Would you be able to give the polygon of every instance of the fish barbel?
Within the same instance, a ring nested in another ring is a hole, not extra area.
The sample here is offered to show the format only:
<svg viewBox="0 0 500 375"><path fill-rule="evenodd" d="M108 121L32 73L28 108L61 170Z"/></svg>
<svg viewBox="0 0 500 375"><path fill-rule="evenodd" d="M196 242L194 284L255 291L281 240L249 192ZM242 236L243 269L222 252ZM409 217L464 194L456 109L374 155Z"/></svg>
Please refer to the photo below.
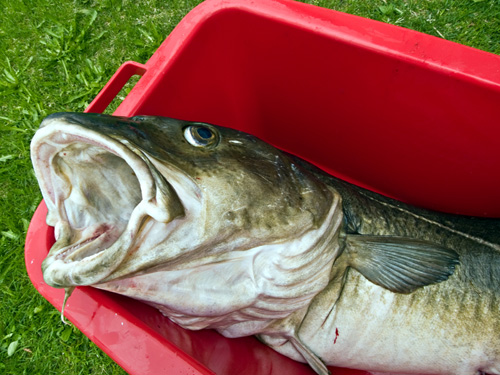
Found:
<svg viewBox="0 0 500 375"><path fill-rule="evenodd" d="M254 335L275 350L298 361L306 362L319 374L328 375L328 365L399 374L442 374L459 375L500 374L500 219L462 217L423 210L355 186L328 175L300 159L279 150L249 134L209 124L146 116L127 118L93 114L61 113L46 117L31 142L32 163L48 210L47 223L55 228L56 240L42 266L44 280L51 286L71 291L75 286L88 285L132 297L152 305L187 330L211 328L228 337Z"/></svg>

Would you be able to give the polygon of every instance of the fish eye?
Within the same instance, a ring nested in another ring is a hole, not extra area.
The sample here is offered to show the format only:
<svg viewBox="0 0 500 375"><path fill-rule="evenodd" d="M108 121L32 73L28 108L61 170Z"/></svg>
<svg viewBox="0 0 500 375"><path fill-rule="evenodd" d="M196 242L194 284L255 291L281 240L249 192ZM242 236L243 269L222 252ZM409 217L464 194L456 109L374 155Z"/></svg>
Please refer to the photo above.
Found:
<svg viewBox="0 0 500 375"><path fill-rule="evenodd" d="M196 147L204 147L215 146L218 142L218 133L212 128L208 126L199 124L201 125L193 125L187 126L184 130L184 136L187 141L192 145Z"/></svg>

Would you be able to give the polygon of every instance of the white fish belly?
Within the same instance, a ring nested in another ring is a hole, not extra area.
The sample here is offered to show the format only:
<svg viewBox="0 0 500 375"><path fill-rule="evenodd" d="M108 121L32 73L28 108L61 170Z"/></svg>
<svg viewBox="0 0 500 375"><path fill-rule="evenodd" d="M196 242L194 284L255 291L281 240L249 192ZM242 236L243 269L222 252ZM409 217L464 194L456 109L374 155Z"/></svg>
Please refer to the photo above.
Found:
<svg viewBox="0 0 500 375"><path fill-rule="evenodd" d="M393 293L371 283L355 271L351 269L339 299L334 303L341 284L334 285L317 297L321 302L313 304L300 329L299 336L304 344L330 365L401 374L435 374L474 375L483 372L490 374L500 374L500 357L499 302L497 297L485 298L476 292L455 288L456 280L427 287L408 295Z"/></svg>

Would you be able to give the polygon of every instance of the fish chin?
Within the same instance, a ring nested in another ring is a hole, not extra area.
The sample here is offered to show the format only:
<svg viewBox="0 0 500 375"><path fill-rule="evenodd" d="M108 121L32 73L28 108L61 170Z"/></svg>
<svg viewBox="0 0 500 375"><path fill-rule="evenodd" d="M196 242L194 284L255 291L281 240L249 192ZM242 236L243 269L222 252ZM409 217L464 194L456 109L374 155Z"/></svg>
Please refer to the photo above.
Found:
<svg viewBox="0 0 500 375"><path fill-rule="evenodd" d="M48 210L47 223L55 227L56 240L42 266L44 280L51 286L64 288L80 285L90 285L100 282L113 272L133 249L142 228L149 220L169 224L175 218L183 215L183 206L174 189L140 150L122 139L118 140L62 119L47 119L33 139L31 146L32 161Z"/></svg>

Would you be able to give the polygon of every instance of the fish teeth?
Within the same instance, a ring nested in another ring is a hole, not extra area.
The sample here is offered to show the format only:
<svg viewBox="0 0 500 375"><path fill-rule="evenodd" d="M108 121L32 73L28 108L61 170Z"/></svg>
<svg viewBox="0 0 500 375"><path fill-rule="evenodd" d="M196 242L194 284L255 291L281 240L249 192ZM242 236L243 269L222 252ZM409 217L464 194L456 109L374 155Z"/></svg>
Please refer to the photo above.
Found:
<svg viewBox="0 0 500 375"><path fill-rule="evenodd" d="M66 259L70 260L70 257L74 257L75 252L91 242L92 242L101 236L103 234L101 234L84 240L70 246L63 250L57 255L57 259Z"/></svg>

